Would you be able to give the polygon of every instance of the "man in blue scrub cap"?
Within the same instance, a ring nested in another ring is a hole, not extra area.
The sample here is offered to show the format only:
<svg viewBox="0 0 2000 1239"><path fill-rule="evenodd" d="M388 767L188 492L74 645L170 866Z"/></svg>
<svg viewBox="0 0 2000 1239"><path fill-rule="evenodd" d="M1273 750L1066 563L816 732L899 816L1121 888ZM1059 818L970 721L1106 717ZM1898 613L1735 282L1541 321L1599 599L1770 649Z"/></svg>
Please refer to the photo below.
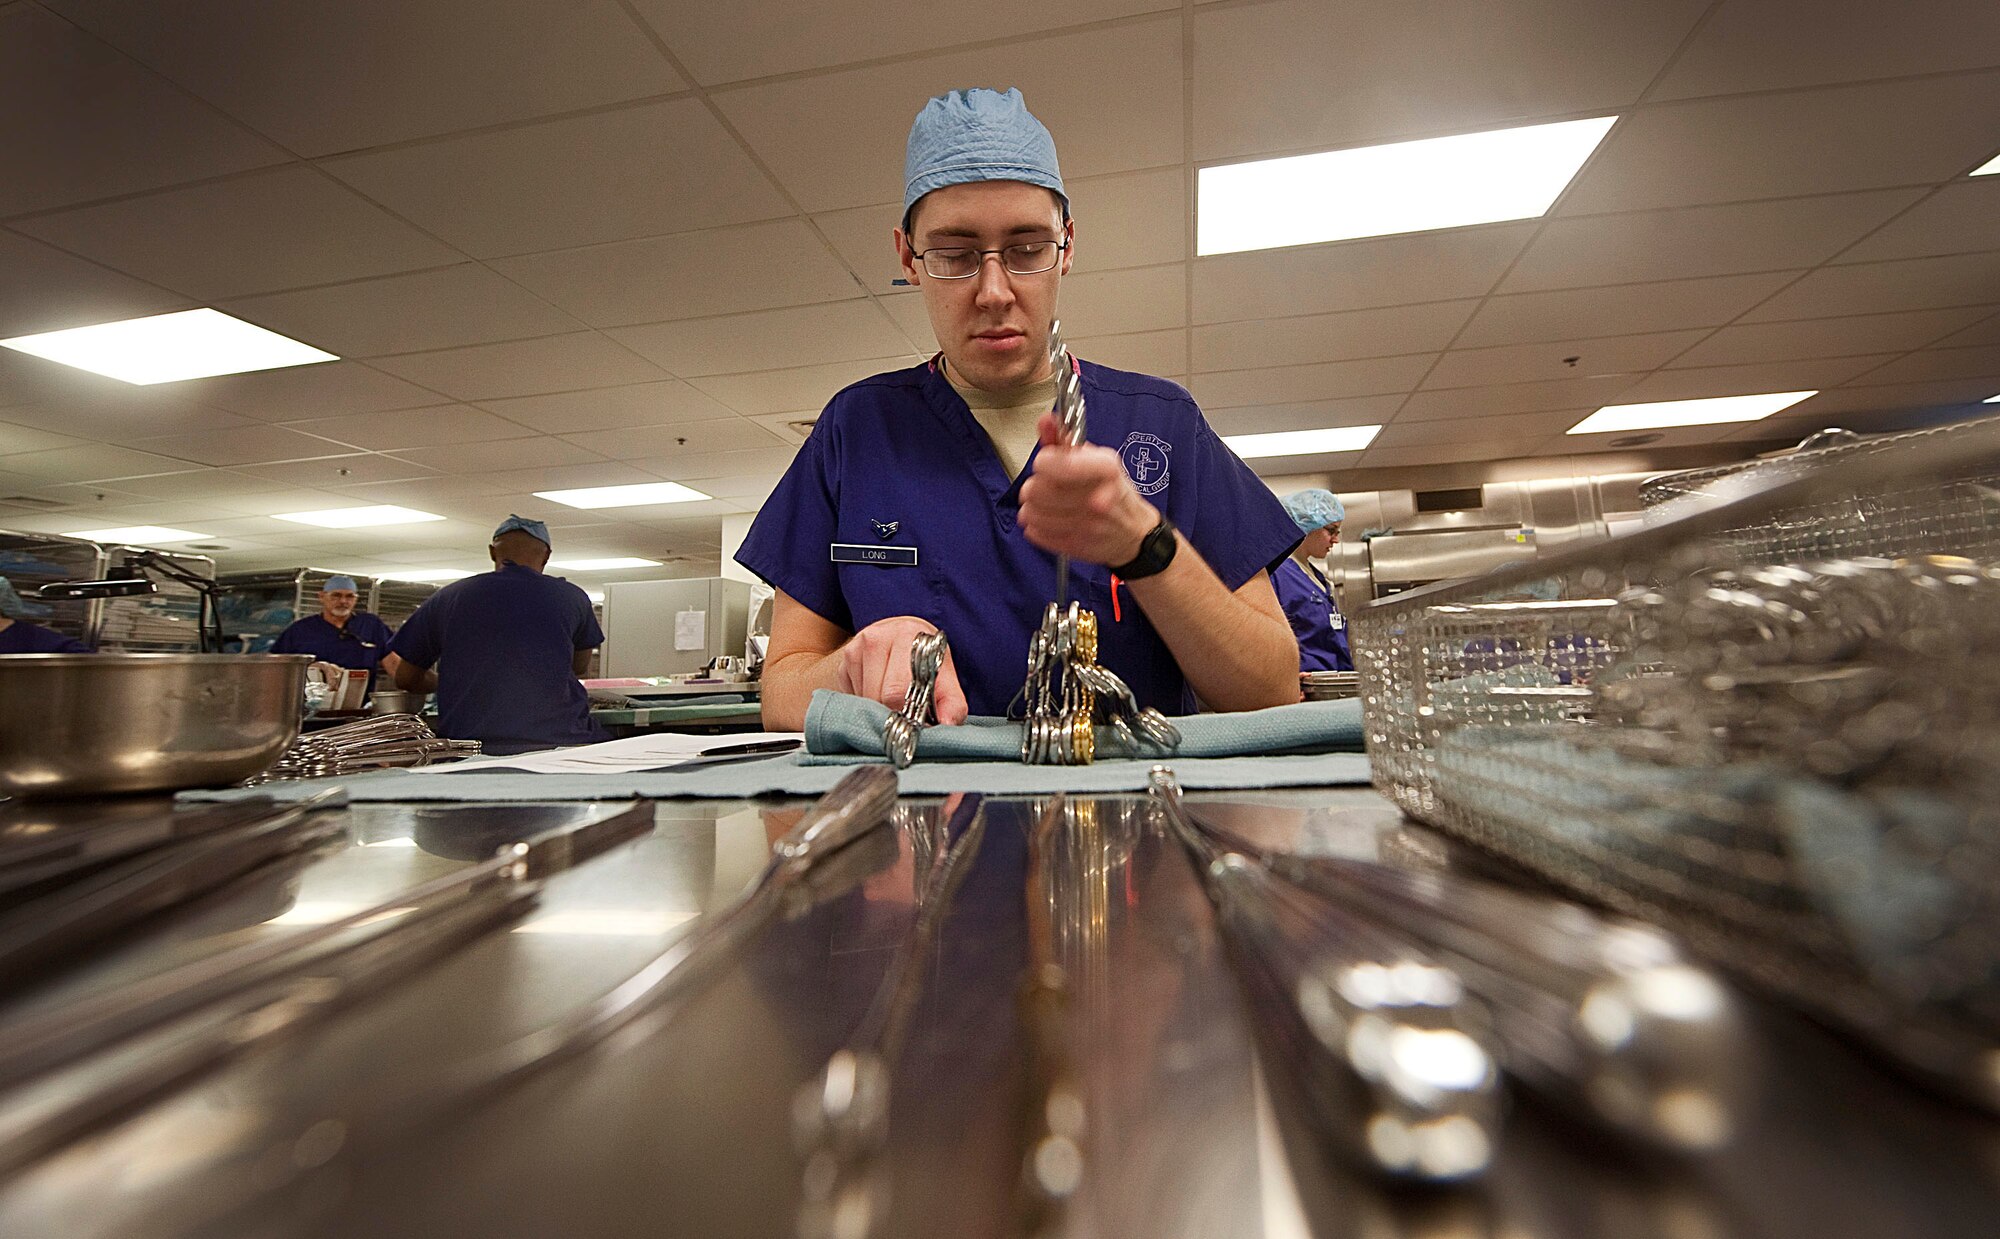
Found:
<svg viewBox="0 0 2000 1239"><path fill-rule="evenodd" d="M389 652L393 634L390 628L377 616L358 609L358 587L353 577L333 574L323 584L319 592L320 614L298 619L282 632L269 651L278 654L311 654L315 659L351 669L369 670L371 692L378 666L393 676L397 659Z"/></svg>
<svg viewBox="0 0 2000 1239"><path fill-rule="evenodd" d="M1128 681L1140 702L1180 715L1197 708L1248 709L1298 700L1296 648L1267 576L1300 536L1273 495L1216 436L1185 389L1162 379L1081 362L1087 443L1059 445L1048 343L1062 281L1074 261L1075 232L1052 138L1015 90L969 89L931 99L915 118L906 150L904 215L892 238L906 279L920 290L940 351L928 364L864 379L835 395L746 538L736 558L777 590L762 702L768 727L799 729L814 689L837 689L900 706L909 677L908 646L918 634L942 629L952 649L935 694L940 721L1005 712L1025 679L1029 640L1057 589L1055 555L1072 557L1070 596L1098 614L1101 662ZM1068 322L1066 335L1088 334L1088 322Z"/></svg>
<svg viewBox="0 0 2000 1239"><path fill-rule="evenodd" d="M585 591L564 579L543 575L552 550L545 523L511 515L494 532L488 551L495 570L447 584L422 604L397 633L392 647L403 663L395 672L396 684L407 691L436 692L441 732L452 738L481 740L489 753L510 754L608 739L607 734L589 717L588 696L579 678L587 669L590 654L604 639Z"/></svg>
<svg viewBox="0 0 2000 1239"><path fill-rule="evenodd" d="M1338 497L1323 489L1309 489L1286 496L1283 502L1304 538L1288 559L1271 575L1275 590L1298 642L1300 671L1353 670L1345 619L1340 613L1329 584L1311 560L1324 558L1338 540L1345 509Z"/></svg>

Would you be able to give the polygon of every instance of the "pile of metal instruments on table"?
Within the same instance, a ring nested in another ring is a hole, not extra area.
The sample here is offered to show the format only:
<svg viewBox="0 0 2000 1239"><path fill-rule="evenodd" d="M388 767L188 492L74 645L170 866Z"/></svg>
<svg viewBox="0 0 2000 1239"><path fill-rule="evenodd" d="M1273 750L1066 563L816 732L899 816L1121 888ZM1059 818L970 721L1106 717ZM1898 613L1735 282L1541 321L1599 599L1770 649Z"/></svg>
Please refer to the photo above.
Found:
<svg viewBox="0 0 2000 1239"><path fill-rule="evenodd" d="M1868 1040L1905 1067L1962 1096L2000 1110L2000 665L2000 418L1823 451L1819 468L1798 461L1757 490L1738 474L1731 494L1683 494L1684 514L1641 531L1475 580L1404 593L1364 608L1353 624L1368 749L1378 785L1412 815L1500 854L1586 897L1670 928L1709 958Z"/></svg>
<svg viewBox="0 0 2000 1239"><path fill-rule="evenodd" d="M1358 697L1360 690L1358 673L1351 671L1314 671L1300 673L1302 696L1307 701L1328 700L1345 700Z"/></svg>
<svg viewBox="0 0 2000 1239"><path fill-rule="evenodd" d="M252 784L272 781L336 776L383 768L428 766L434 762L481 754L481 741L441 739L421 718L412 714L391 714L355 721L299 736L264 774L248 782Z"/></svg>

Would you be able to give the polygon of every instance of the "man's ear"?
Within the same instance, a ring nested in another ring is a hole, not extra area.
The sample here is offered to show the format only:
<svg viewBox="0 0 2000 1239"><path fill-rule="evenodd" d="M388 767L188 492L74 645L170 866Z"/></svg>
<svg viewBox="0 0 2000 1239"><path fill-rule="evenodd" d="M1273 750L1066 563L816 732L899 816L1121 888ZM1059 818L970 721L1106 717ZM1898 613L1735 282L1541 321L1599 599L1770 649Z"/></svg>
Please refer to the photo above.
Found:
<svg viewBox="0 0 2000 1239"><path fill-rule="evenodd" d="M1075 228L1073 218L1065 216L1063 223L1063 231L1066 243L1061 262L1061 274L1066 275L1070 272L1075 256Z"/></svg>
<svg viewBox="0 0 2000 1239"><path fill-rule="evenodd" d="M892 229L893 242L904 277L912 286L920 285L922 281L921 265L917 260L910 239L900 226Z"/></svg>

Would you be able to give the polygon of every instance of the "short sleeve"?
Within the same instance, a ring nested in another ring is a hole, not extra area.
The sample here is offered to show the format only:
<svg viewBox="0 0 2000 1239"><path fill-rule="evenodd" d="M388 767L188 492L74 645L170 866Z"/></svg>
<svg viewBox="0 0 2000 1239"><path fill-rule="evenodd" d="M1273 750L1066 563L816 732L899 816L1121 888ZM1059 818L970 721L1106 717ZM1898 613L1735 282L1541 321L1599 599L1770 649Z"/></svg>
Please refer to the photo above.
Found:
<svg viewBox="0 0 2000 1239"><path fill-rule="evenodd" d="M1197 412L1197 430L1191 441L1194 452L1192 486L1176 478L1176 484L1192 493L1193 520L1179 523L1183 534L1230 591L1238 590L1260 572L1274 571L1303 538L1297 526L1270 488L1225 444Z"/></svg>
<svg viewBox="0 0 2000 1239"><path fill-rule="evenodd" d="M837 433L829 424L832 418L823 417L763 506L735 556L737 562L830 623L851 632L854 628L853 616L843 594L829 548L836 539L837 518L835 478L838 460Z"/></svg>
<svg viewBox="0 0 2000 1239"><path fill-rule="evenodd" d="M438 625L441 617L440 600L443 595L439 594L423 602L394 636L389 650L400 658L421 670L429 670L440 657Z"/></svg>
<svg viewBox="0 0 2000 1239"><path fill-rule="evenodd" d="M288 654L309 652L298 647L298 643L294 638L294 634L298 631L296 625L289 625L284 629L273 643L269 652L276 654Z"/></svg>
<svg viewBox="0 0 2000 1239"><path fill-rule="evenodd" d="M578 587L579 618L573 636L573 647L578 650L594 649L603 645L605 638L591 605L588 595Z"/></svg>
<svg viewBox="0 0 2000 1239"><path fill-rule="evenodd" d="M1325 603L1315 590L1305 571L1288 558L1272 573L1273 586L1298 644L1301 671L1337 670L1336 645Z"/></svg>

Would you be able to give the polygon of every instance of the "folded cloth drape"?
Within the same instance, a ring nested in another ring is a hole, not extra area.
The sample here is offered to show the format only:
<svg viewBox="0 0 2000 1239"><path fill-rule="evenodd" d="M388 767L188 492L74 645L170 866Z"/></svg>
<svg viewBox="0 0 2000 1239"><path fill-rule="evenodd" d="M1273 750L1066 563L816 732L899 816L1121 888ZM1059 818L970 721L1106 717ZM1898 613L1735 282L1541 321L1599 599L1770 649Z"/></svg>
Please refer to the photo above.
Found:
<svg viewBox="0 0 2000 1239"><path fill-rule="evenodd" d="M1100 759L1167 757L1196 758L1362 751L1361 702L1350 699L1299 703L1239 713L1193 715L1172 720L1184 738L1173 755L1131 749L1108 727L1097 728L1097 752ZM883 757L882 728L891 711L879 702L827 690L815 691L805 722L806 764L850 762ZM999 718L976 715L961 725L928 727L918 734L918 761L976 761L1019 760L1023 724Z"/></svg>

